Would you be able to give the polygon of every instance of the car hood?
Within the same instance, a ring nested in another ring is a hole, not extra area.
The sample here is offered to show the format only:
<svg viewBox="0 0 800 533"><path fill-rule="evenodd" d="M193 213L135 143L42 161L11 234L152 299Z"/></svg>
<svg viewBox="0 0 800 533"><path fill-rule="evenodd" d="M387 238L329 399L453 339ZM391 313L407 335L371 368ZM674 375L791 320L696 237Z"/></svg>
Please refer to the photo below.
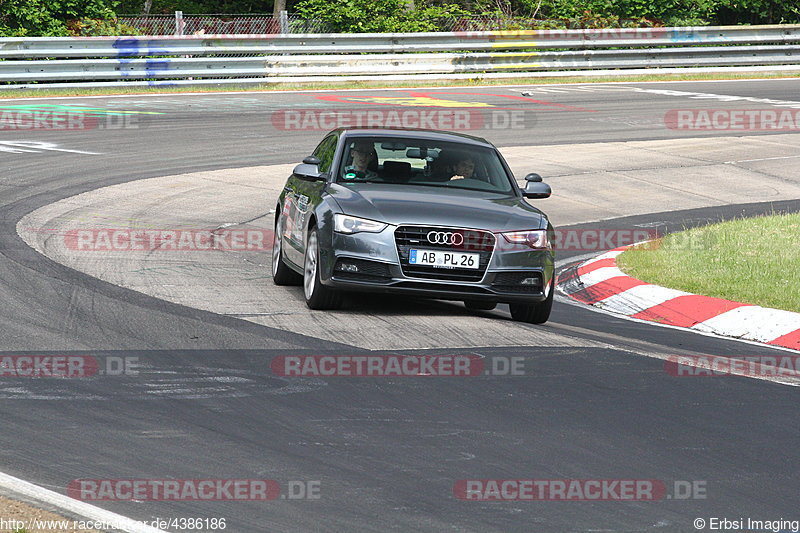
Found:
<svg viewBox="0 0 800 533"><path fill-rule="evenodd" d="M493 231L504 231L518 229L538 229L547 227L547 222L542 212L518 197L488 192L413 185L381 184L353 184L343 185L335 183L329 185L328 192L340 207L343 213L396 225L413 224L475 228Z"/></svg>

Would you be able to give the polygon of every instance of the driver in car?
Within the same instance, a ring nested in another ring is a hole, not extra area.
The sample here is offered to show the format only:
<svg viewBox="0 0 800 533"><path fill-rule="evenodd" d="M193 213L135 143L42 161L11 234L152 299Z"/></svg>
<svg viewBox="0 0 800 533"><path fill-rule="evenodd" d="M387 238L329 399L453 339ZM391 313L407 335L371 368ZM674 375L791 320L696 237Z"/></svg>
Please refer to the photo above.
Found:
<svg viewBox="0 0 800 533"><path fill-rule="evenodd" d="M368 168L372 164L375 157L375 152L373 144L367 141L356 141L350 152L352 159L352 164L348 166L344 169L345 179L374 179L378 177L378 173Z"/></svg>
<svg viewBox="0 0 800 533"><path fill-rule="evenodd" d="M453 174L449 180L474 179L475 161L471 156L464 154L456 158L452 168Z"/></svg>

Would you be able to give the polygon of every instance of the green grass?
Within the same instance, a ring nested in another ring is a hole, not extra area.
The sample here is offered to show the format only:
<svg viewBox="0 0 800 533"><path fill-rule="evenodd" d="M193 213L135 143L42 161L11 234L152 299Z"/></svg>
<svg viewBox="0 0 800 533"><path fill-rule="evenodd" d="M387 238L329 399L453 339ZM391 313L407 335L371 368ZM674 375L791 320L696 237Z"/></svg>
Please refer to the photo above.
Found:
<svg viewBox="0 0 800 533"><path fill-rule="evenodd" d="M762 73L692 74L660 74L627 76L522 78L488 79L475 78L463 80L450 80L374 81L287 83L264 84L252 86L157 87L132 87L80 89L14 89L7 86L0 90L0 100L7 98L34 97L58 97L104 95L128 95L162 93L246 91L313 90L425 87L455 87L545 84L618 82L675 81L722 80L800 77L800 72L766 72Z"/></svg>
<svg viewBox="0 0 800 533"><path fill-rule="evenodd" d="M656 246L629 249L617 258L618 265L625 273L643 281L679 290L768 307L800 312L800 214L784 214L729 221L668 235Z"/></svg>

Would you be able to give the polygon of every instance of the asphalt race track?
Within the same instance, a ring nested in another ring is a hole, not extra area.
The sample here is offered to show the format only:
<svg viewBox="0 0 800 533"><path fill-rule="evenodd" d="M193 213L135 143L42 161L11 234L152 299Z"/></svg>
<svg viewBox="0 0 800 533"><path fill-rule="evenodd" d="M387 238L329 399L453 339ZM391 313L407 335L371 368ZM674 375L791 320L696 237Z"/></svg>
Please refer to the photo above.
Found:
<svg viewBox="0 0 800 533"><path fill-rule="evenodd" d="M0 130L0 356L33 354L138 357L143 370L135 375L66 379L0 378L0 470L64 494L74 479L261 479L320 482L319 499L256 501L101 501L96 505L142 521L158 517L224 517L232 532L287 531L695 531L695 518L797 519L800 429L796 387L737 377L677 378L665 372L664 357L680 354L771 355L786 353L767 347L628 321L559 300L546 326L511 323L507 309L474 314L453 303L364 298L320 319L295 306L300 293L287 288L281 299L248 301L261 314L296 313L297 328L251 317L249 311L213 312L210 299L237 307L247 296L207 275L216 291L191 300L148 295L158 288L108 281L116 271L95 260L91 275L48 258L29 246L17 231L20 219L58 202L84 217L102 212L115 187L149 178L297 163L314 149L323 132L282 129L277 118L287 111L453 108L483 113L472 131L525 161L522 146L553 146L542 173L555 192L596 186L605 204L587 193L579 206L557 198L540 205L564 229L656 227L668 231L744 215L800 210L797 134L791 131L683 130L668 127L677 110L800 110L800 80L508 87L337 92L212 94L1 101L0 112L19 106L70 105L92 108L98 126L78 131ZM478 355L488 361L522 357L524 374L460 378L283 378L270 371L273 357L297 354L418 354ZM660 480L672 495L655 501L464 501L453 496L459 479L533 479ZM630 196L635 214L608 200L630 194L622 182L625 149L651 150L663 142L696 161L690 167L655 164L652 171L671 193L655 200ZM176 178L174 196L130 198L129 222L155 228L175 200L192 194ZM220 195L198 195L194 213L202 220L204 210L246 208L266 221L275 201L265 184L243 207ZM713 166L727 189L692 197L695 165ZM261 276L247 285L273 294L267 253L236 260ZM570 157L587 165L623 165L580 182ZM699 483L706 491L684 500L672 488L684 481ZM166 288L184 274L178 268L156 279ZM557 257L563 267L587 252L566 250ZM93 203L81 204L74 196L89 193ZM334 335L339 319L347 334ZM202 268L192 278L203 284Z"/></svg>

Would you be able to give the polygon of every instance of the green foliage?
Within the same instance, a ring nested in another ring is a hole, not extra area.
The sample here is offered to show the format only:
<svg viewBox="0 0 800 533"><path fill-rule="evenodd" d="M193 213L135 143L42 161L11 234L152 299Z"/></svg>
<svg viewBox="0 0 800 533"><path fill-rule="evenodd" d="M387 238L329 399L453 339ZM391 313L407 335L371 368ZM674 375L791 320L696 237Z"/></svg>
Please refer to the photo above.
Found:
<svg viewBox="0 0 800 533"><path fill-rule="evenodd" d="M571 21L569 27L627 27L661 25L672 19L690 19L698 23L713 17L718 0L584 0L576 2L569 0L543 0L536 16L540 18ZM602 26L607 21L609 26ZM535 0L524 0L529 3Z"/></svg>
<svg viewBox="0 0 800 533"><path fill-rule="evenodd" d="M708 25L711 23L709 19L694 17L671 16L664 21L664 26L669 27L691 27Z"/></svg>
<svg viewBox="0 0 800 533"><path fill-rule="evenodd" d="M469 13L458 6L449 4L413 6L410 10L404 0L303 0L296 7L296 13L302 18L321 20L330 25L332 31L339 32L406 32L437 31L441 26L440 22L445 19L467 16Z"/></svg>
<svg viewBox="0 0 800 533"><path fill-rule="evenodd" d="M113 8L119 3L115 0L2 0L2 7L0 11L0 36L65 36L69 35L68 23L73 20L85 18L96 19L112 19L116 17Z"/></svg>
<svg viewBox="0 0 800 533"><path fill-rule="evenodd" d="M272 14L273 0L152 0L149 14L172 14L178 10L182 11L186 14L244 14L248 13L259 14ZM143 13L145 0L120 0L119 5L115 11L119 14L134 15ZM292 5L291 0L287 3L291 9Z"/></svg>
<svg viewBox="0 0 800 533"><path fill-rule="evenodd" d="M657 24L656 22L643 17L633 18L622 18L615 14L603 15L590 11L585 11L579 15L567 19L566 26L571 29L590 29L613 28L622 28L651 27Z"/></svg>
<svg viewBox="0 0 800 533"><path fill-rule="evenodd" d="M464 17L486 17L503 23L498 26L505 30L524 29L598 28L645 27L669 25L701 25L713 22L719 2L770 2L774 0L415 0L413 9L408 9L406 0L301 0L294 11L302 18L321 19L328 23L334 31L351 32L446 31L451 30L455 20Z"/></svg>
<svg viewBox="0 0 800 533"><path fill-rule="evenodd" d="M786 2L775 0L719 0L720 10L720 17L723 22L732 24L795 23L800 22L800 5L795 1Z"/></svg>
<svg viewBox="0 0 800 533"><path fill-rule="evenodd" d="M142 33L135 28L126 24L119 23L116 19L95 19L84 18L68 22L68 31L71 36L108 36L131 35L138 35Z"/></svg>
<svg viewBox="0 0 800 533"><path fill-rule="evenodd" d="M645 20L647 25L690 26L709 24L749 24L800 23L800 2L781 0L424 0L429 5L436 5L446 2L456 3L463 9L475 14L494 9L506 16L531 17L548 21L549 27L595 27L602 20L608 20L613 23L616 18L622 26L634 26ZM419 5L423 0L416 0Z"/></svg>
<svg viewBox="0 0 800 533"><path fill-rule="evenodd" d="M333 31L350 32L395 32L448 31L461 28L472 29L469 23L459 20L480 17L490 18L497 30L669 26L695 26L709 24L763 24L800 22L800 0L770 0L286 0L289 11L300 18L320 20ZM140 14L148 4L151 14L171 14L178 9L187 14L272 14L274 0L96 0L0 0L0 36L120 35L137 33L134 29L117 23L116 14Z"/></svg>

